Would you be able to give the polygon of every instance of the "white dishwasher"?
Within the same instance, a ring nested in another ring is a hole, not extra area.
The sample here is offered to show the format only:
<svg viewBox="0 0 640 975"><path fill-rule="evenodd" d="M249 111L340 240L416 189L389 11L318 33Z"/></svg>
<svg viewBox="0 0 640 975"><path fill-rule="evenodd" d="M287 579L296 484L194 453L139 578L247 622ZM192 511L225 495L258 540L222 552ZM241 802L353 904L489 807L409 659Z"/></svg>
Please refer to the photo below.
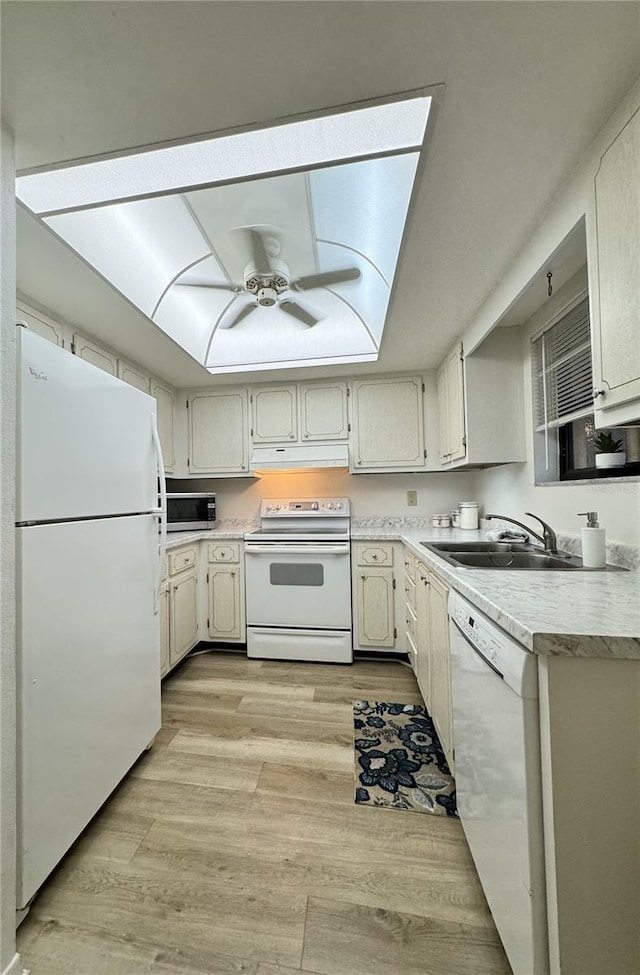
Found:
<svg viewBox="0 0 640 975"><path fill-rule="evenodd" d="M544 860L537 659L456 592L451 592L449 602L455 769L458 812L489 905L514 975L547 975L549 968Z"/></svg>

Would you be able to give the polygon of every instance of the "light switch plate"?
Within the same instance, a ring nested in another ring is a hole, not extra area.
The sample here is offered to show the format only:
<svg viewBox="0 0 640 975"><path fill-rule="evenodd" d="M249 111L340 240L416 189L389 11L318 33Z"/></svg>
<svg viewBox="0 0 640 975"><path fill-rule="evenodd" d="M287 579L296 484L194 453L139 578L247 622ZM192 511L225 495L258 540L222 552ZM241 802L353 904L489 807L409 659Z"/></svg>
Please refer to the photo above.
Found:
<svg viewBox="0 0 640 975"><path fill-rule="evenodd" d="M407 506L417 506L417 491L407 491Z"/></svg>

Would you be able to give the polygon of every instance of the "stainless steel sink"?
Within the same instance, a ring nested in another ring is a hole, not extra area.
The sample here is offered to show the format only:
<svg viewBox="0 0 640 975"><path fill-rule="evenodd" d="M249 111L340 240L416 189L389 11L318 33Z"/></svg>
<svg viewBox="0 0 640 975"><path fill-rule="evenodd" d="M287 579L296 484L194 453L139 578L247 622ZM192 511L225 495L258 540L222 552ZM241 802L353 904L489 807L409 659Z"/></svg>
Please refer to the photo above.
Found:
<svg viewBox="0 0 640 975"><path fill-rule="evenodd" d="M442 543L420 542L424 547L438 555L450 564L459 567L520 570L576 570L589 571L618 570L625 571L622 567L608 565L599 570L586 568L579 557L568 555L550 555L541 548L524 543L496 542L477 541L479 542Z"/></svg>

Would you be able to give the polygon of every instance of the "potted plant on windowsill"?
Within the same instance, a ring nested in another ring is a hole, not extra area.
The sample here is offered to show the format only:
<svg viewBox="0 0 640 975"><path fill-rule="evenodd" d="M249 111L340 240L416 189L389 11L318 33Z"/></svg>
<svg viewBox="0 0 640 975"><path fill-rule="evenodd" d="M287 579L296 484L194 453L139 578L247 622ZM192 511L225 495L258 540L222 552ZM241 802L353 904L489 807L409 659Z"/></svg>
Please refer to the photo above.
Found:
<svg viewBox="0 0 640 975"><path fill-rule="evenodd" d="M615 438L610 432L604 432L598 434L594 439L594 445L597 451L595 457L596 468L608 468L625 466L626 461L626 452L621 449L623 445L623 441Z"/></svg>

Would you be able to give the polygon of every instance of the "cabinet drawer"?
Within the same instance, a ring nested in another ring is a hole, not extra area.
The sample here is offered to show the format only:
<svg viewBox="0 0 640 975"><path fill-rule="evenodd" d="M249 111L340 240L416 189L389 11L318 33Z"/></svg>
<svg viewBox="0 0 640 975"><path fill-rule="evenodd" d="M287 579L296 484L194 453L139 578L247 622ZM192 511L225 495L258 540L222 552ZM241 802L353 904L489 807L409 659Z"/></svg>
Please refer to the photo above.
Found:
<svg viewBox="0 0 640 975"><path fill-rule="evenodd" d="M413 581L415 581L415 577L416 559L414 555L405 548L404 555L404 560L405 574Z"/></svg>
<svg viewBox="0 0 640 975"><path fill-rule="evenodd" d="M416 632L417 628L417 618L414 610L410 604L406 604L406 630L407 634L415 645L417 641L417 636Z"/></svg>
<svg viewBox="0 0 640 975"><path fill-rule="evenodd" d="M358 565L376 565L389 566L393 565L393 545L388 545L365 544L356 546L356 556Z"/></svg>
<svg viewBox="0 0 640 975"><path fill-rule="evenodd" d="M168 558L169 566L169 575L172 576L196 564L196 548L188 548L173 552L169 552Z"/></svg>
<svg viewBox="0 0 640 975"><path fill-rule="evenodd" d="M407 604L415 611L416 605L416 585L413 579L405 573L404 581L405 595Z"/></svg>
<svg viewBox="0 0 640 975"><path fill-rule="evenodd" d="M240 543L236 542L227 543L222 542L215 544L209 544L208 549L208 562L232 562L236 563L240 561Z"/></svg>

